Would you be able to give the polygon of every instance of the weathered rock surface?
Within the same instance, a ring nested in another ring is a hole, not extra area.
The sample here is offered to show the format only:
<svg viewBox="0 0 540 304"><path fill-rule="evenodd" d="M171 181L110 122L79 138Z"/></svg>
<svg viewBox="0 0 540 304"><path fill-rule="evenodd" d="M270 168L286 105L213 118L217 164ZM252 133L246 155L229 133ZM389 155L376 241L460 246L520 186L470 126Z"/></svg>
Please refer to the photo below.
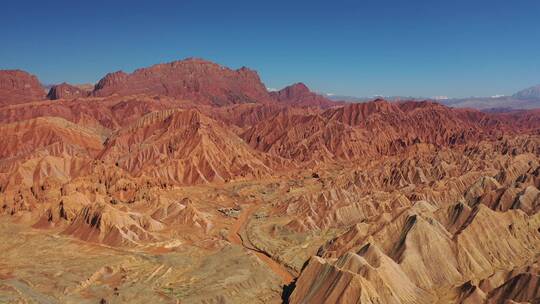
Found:
<svg viewBox="0 0 540 304"><path fill-rule="evenodd" d="M48 98L52 100L61 99L71 99L81 97L88 97L91 92L90 90L69 84L64 82L60 84L52 86L47 95L47 99Z"/></svg>
<svg viewBox="0 0 540 304"><path fill-rule="evenodd" d="M486 114L475 110L449 108L431 101L390 103L382 99L360 104L331 104L299 83L278 92L268 93L256 74L248 69L232 70L197 58L126 72L111 73L99 82L89 97L66 84L58 85L49 97L59 99L47 101L36 79L22 72L3 72L0 113L0 204L0 302L78 302L219 303L475 303L538 303L538 261L540 250L540 112L536 110Z"/></svg>
<svg viewBox="0 0 540 304"><path fill-rule="evenodd" d="M31 101L36 101L45 99L45 92L36 76L20 70L0 70L0 106L23 103Z"/></svg>
<svg viewBox="0 0 540 304"><path fill-rule="evenodd" d="M315 106L323 108L326 108L338 105L339 103L331 100L321 95L311 92L305 84L301 83L296 83L286 87L281 90L273 92L270 92L270 96L279 102L284 104L304 107Z"/></svg>
<svg viewBox="0 0 540 304"><path fill-rule="evenodd" d="M108 74L97 83L93 93L94 96L127 95L138 94L161 95L190 100L204 104L215 105L223 105L243 103L261 102L269 100L269 95L256 72L244 67L236 70L230 69L205 60L190 58L190 59L155 65L148 68L139 69L130 74L122 72L116 72Z"/></svg>

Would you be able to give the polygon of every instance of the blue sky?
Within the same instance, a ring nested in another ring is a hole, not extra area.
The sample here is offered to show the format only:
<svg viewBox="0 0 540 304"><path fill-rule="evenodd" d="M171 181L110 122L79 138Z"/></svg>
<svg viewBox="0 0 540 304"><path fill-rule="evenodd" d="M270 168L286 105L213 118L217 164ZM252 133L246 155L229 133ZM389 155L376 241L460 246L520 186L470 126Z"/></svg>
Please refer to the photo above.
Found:
<svg viewBox="0 0 540 304"><path fill-rule="evenodd" d="M357 96L384 95L432 96L489 96L497 94L510 94L525 87L540 83L540 1L536 0L482 0L426 1L422 0L382 1L161 1L21 1L4 1L0 13L0 68L20 68L34 73L45 83L69 82L76 83L95 82L108 72L118 70L129 71L156 63L191 57L202 57L233 68L247 66L257 70L267 87L280 88L294 82L303 81L315 91Z"/></svg>

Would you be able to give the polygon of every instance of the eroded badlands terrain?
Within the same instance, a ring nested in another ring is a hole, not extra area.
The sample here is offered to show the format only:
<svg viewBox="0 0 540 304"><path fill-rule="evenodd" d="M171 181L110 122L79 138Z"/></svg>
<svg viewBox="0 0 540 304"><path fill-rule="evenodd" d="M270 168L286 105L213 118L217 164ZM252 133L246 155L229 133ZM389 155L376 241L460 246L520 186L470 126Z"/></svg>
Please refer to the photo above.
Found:
<svg viewBox="0 0 540 304"><path fill-rule="evenodd" d="M246 68L234 70L200 59L188 59L128 72L109 73L92 88L63 83L45 92L36 77L22 71L0 71L0 303L540 303L540 110L489 114L470 109L453 109L430 101L392 103L382 100L356 104L334 102L312 92L300 82L277 92L268 92L255 72Z"/></svg>

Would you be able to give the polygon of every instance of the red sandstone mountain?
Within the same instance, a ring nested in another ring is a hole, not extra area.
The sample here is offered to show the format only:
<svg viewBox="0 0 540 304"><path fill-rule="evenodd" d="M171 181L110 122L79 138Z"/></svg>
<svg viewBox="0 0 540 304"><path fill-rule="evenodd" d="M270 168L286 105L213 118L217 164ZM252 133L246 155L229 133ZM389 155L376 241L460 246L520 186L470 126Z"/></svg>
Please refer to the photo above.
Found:
<svg viewBox="0 0 540 304"><path fill-rule="evenodd" d="M398 104L380 100L374 102L351 104L332 108L319 113L306 114L283 111L254 125L242 133L242 137L255 149L282 157L299 161L345 159L350 160L359 159L369 155L388 155L398 153L415 144L431 144L439 146L452 146L466 143L474 139L492 138L521 129L534 133L529 126L536 125L537 114L530 112L524 113L512 119L487 114L472 110L457 110L432 102L419 103L415 102Z"/></svg>
<svg viewBox="0 0 540 304"><path fill-rule="evenodd" d="M0 211L0 250L3 260L0 270L0 289L6 302L76 302L85 301L224 303L321 303L534 303L538 298L540 235L540 113L536 110L498 114L451 108L432 102L389 102L380 100L359 104L330 104L300 83L269 95L255 73L246 69L231 70L209 62L191 59L138 70L131 74L119 72L104 77L89 97L66 84L58 85L46 101L36 79L22 72L4 74L0 100L9 100L0 106ZM35 271L36 259L48 266Z"/></svg>
<svg viewBox="0 0 540 304"><path fill-rule="evenodd" d="M80 97L87 97L91 91L87 89L76 86L71 85L64 82L58 85L52 86L47 95L48 98L52 100L61 99L70 99Z"/></svg>
<svg viewBox="0 0 540 304"><path fill-rule="evenodd" d="M334 106L340 103L327 99L321 95L311 92L305 84L301 83L296 83L286 87L281 90L269 93L276 100L281 103L289 105L300 106L304 107L307 106L317 106L322 108L326 108Z"/></svg>
<svg viewBox="0 0 540 304"><path fill-rule="evenodd" d="M335 158L344 159L356 158L366 152L361 132L351 127L338 122L331 122L318 114L304 115L285 111L276 115L270 119L264 120L250 128L242 134L242 138L254 148L269 154L301 162L314 160L319 161L329 161Z"/></svg>
<svg viewBox="0 0 540 304"><path fill-rule="evenodd" d="M137 96L121 96L102 98L90 97L71 100L62 100L34 102L7 106L0 108L0 122L5 123L9 123L27 119L49 116L61 117L69 121L95 129L103 133L109 133L117 128L128 124L148 113L155 111L166 109L191 106L190 105L167 97L152 97L139 95Z"/></svg>
<svg viewBox="0 0 540 304"><path fill-rule="evenodd" d="M30 74L24 71L18 70L0 70L0 106L11 104L16 104L30 101L41 100L45 98L45 92L36 76Z"/></svg>
<svg viewBox="0 0 540 304"><path fill-rule="evenodd" d="M495 116L499 119L505 121L507 125L510 125L514 130L519 131L530 131L540 135L540 109L532 109L534 110L513 111L515 112L496 114Z"/></svg>
<svg viewBox="0 0 540 304"><path fill-rule="evenodd" d="M136 176L144 174L166 183L194 184L203 182L226 181L236 177L245 177L254 178L270 171L270 165L269 158L251 150L241 139L215 121L203 115L197 110L167 110L146 115L132 124L115 132L107 141L100 159L113 163Z"/></svg>
<svg viewBox="0 0 540 304"><path fill-rule="evenodd" d="M9 189L18 189L24 192L48 185L58 186L71 180L82 172L83 168L89 164L103 148L102 144L103 138L90 129L67 121L59 117L41 117L8 124L0 124L0 132L4 133L2 149L0 147L0 188L4 190Z"/></svg>
<svg viewBox="0 0 540 304"><path fill-rule="evenodd" d="M93 93L94 96L109 96L114 94L123 95L141 94L170 96L210 105L223 105L266 101L270 99L265 87L260 80L256 72L244 67L236 70L230 69L211 62L200 59L187 59L164 64L160 64L147 68L139 69L130 74L118 72L108 74L98 82Z"/></svg>

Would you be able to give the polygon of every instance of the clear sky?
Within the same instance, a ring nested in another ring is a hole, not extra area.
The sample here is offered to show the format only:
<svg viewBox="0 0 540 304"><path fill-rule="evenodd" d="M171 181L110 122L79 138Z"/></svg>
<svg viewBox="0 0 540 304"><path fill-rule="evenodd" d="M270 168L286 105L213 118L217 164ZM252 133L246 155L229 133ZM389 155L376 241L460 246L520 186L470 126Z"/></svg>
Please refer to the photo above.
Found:
<svg viewBox="0 0 540 304"><path fill-rule="evenodd" d="M2 1L0 12L0 69L19 68L35 74L46 84L61 82L84 83L95 82L108 72L119 70L129 71L152 64L190 57L202 57L233 68L247 66L257 70L268 88L280 88L294 82L303 81L315 91L357 96L385 95L432 96L489 96L497 94L511 94L522 88L540 83L540 0L459 0L301 1L203 1L126 1L120 0L98 1L20 1Z"/></svg>

